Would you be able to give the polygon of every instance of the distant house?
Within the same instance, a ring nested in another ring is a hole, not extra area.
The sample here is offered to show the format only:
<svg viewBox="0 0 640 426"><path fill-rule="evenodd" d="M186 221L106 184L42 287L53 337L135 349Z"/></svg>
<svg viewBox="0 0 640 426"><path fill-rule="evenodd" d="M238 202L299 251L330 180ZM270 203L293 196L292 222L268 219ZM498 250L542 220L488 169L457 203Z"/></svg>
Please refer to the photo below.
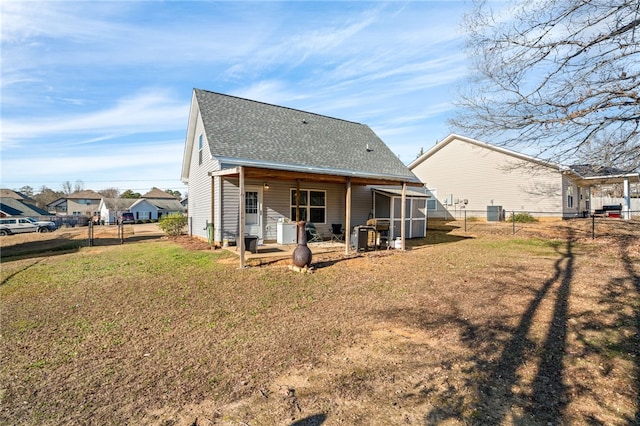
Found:
<svg viewBox="0 0 640 426"><path fill-rule="evenodd" d="M623 183L626 188L626 211L629 212L629 182L639 182L638 173L626 174L614 169L596 168L589 166L577 166L569 167L544 161L533 157L466 137L452 134L435 145L409 165L409 169L425 183L434 197L428 202L428 217L459 218L464 214L498 220L510 212L526 212L539 217L557 217L568 218L586 216L595 209L591 202L591 187L606 183Z"/></svg>
<svg viewBox="0 0 640 426"><path fill-rule="evenodd" d="M96 215L99 210L99 205L103 195L91 190L81 190L73 193L65 197L60 198L47 205L49 211L54 213L59 216L79 216L90 217Z"/></svg>
<svg viewBox="0 0 640 426"><path fill-rule="evenodd" d="M98 212L100 220L103 224L117 224L119 214L123 212L129 212L133 204L140 199L122 198L101 198L98 208Z"/></svg>
<svg viewBox="0 0 640 426"><path fill-rule="evenodd" d="M420 182L372 130L366 125L307 112L202 90L195 89L192 98L182 168L182 181L188 185L188 212L190 234L205 238L212 226L214 240L219 243L224 239L235 240L246 234L255 235L262 241L277 241L278 223L301 220L314 223L321 236L330 237L331 224L342 224L347 230L356 225L362 225L374 215L373 187L400 187L399 195L386 205L385 211L375 210L375 216L388 218L395 213L392 229L395 236L407 237L405 210L401 209L402 202L407 202L406 186L423 186ZM422 208L416 200L414 221L423 221L416 229L425 228L424 207L425 199L423 195Z"/></svg>
<svg viewBox="0 0 640 426"><path fill-rule="evenodd" d="M170 194L157 188L154 188L139 199L121 198L103 198L99 205L99 211L101 220L106 224L115 224L120 213L125 211L133 213L136 220L157 220L166 215L174 213L184 213L184 209L179 200Z"/></svg>
<svg viewBox="0 0 640 426"><path fill-rule="evenodd" d="M35 205L36 201L20 192L7 189L0 189L0 217L25 216L41 219L49 218L51 216L49 212L40 208Z"/></svg>
<svg viewBox="0 0 640 426"><path fill-rule="evenodd" d="M147 202L152 207L148 208L145 206L134 204L131 210L136 215L136 219L159 219L164 216L177 213L184 214L186 209L176 197L168 193L157 188L153 188L152 190L144 194L141 198Z"/></svg>

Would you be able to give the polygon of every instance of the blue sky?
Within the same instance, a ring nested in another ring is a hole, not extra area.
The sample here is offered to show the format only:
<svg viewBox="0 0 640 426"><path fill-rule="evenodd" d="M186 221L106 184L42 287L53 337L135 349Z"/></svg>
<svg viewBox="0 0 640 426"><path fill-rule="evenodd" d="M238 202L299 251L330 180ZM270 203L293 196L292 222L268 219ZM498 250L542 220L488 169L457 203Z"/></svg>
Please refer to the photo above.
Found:
<svg viewBox="0 0 640 426"><path fill-rule="evenodd" d="M471 6L469 1L355 2L314 2L94 1L5 1L1 2L1 187L17 189L27 184L37 190L43 185L59 191L64 181L83 181L85 189L116 188L144 193L154 186L186 192L180 173L191 95L194 87L364 123L371 127L406 164L415 159L422 146L425 150L450 133L446 120L452 113L457 87L462 84L470 66L463 50L462 17Z"/></svg>

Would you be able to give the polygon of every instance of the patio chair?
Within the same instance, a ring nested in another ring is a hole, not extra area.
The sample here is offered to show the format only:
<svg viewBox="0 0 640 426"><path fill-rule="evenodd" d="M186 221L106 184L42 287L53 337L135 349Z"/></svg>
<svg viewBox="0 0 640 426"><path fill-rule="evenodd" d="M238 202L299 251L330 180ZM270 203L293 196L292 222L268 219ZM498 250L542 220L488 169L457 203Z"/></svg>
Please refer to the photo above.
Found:
<svg viewBox="0 0 640 426"><path fill-rule="evenodd" d="M334 242L344 242L344 230L342 224L332 224L331 227L331 240Z"/></svg>
<svg viewBox="0 0 640 426"><path fill-rule="evenodd" d="M305 226L305 228L307 236L307 242L321 242L323 241L315 226L315 224L307 222Z"/></svg>

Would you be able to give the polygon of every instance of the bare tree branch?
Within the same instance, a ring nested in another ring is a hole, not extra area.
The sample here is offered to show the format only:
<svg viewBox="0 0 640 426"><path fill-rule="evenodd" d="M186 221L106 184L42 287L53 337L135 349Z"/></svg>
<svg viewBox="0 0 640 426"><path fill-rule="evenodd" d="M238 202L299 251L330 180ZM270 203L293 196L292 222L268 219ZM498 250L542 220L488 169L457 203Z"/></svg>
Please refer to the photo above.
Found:
<svg viewBox="0 0 640 426"><path fill-rule="evenodd" d="M473 62L474 72L465 91L461 91L458 103L462 111L452 121L453 126L474 138L487 139L502 145L534 150L542 159L560 162L585 161L632 170L640 168L640 2L627 0L530 0L514 2L510 8L494 11L481 2L464 21L469 36L467 46ZM602 164L613 161L617 164Z"/></svg>

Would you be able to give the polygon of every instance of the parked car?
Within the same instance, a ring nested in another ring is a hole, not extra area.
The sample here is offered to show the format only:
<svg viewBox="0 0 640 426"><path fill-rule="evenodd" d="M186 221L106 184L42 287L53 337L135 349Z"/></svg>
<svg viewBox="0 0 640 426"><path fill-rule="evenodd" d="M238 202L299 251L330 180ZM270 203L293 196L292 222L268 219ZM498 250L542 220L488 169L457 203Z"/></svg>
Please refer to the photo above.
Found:
<svg viewBox="0 0 640 426"><path fill-rule="evenodd" d="M135 223L135 219L133 213L129 212L122 212L118 218L118 224L133 224Z"/></svg>
<svg viewBox="0 0 640 426"><path fill-rule="evenodd" d="M37 231L40 232L51 232L56 230L57 226L55 222L51 221L43 221L37 220L33 218L27 217L29 218L25 218L30 221L37 226Z"/></svg>
<svg viewBox="0 0 640 426"><path fill-rule="evenodd" d="M0 235L10 235L19 233L38 232L50 232L56 230L57 228L56 224L51 221L40 221L30 217L11 217L0 219Z"/></svg>
<svg viewBox="0 0 640 426"><path fill-rule="evenodd" d="M10 218L4 218L0 219L0 235L4 236L9 235L20 233L36 232L38 230L38 226L26 218L17 218L14 217Z"/></svg>

